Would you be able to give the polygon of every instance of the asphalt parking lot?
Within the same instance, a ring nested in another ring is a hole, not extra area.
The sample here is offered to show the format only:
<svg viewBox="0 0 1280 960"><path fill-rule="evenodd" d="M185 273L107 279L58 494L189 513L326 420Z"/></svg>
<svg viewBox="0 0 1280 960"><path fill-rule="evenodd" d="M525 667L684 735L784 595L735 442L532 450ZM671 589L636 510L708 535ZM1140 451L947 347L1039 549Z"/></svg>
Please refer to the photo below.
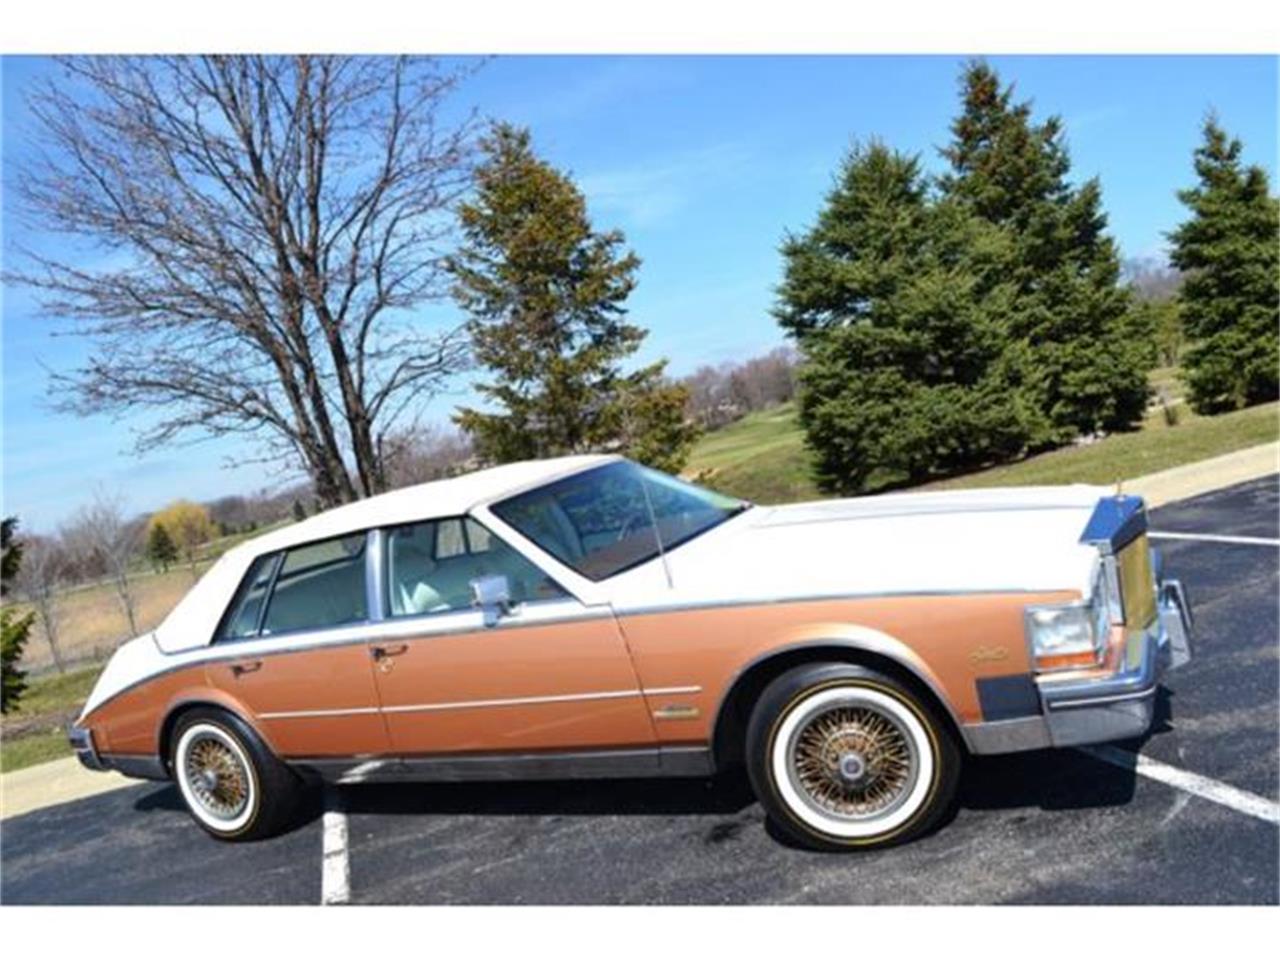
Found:
<svg viewBox="0 0 1280 960"><path fill-rule="evenodd" d="M1280 826L1266 815L1280 800L1280 651L1277 617L1280 554L1275 545L1280 478L1273 476L1152 511L1153 530L1242 540L1160 539L1168 572L1187 583L1197 623L1196 659L1168 678L1155 730L1142 742L1116 745L1173 769L1192 786L1183 788L1075 749L977 760L968 766L954 818L938 831L906 846L872 854L819 854L792 848L774 837L743 779L344 787L329 802L344 813L321 814L290 834L253 845L227 845L208 838L189 820L174 786L145 784L7 819L0 828L0 899L5 903L318 903L325 897L359 903L1278 903ZM1260 797L1263 815L1211 797L1232 787Z"/></svg>

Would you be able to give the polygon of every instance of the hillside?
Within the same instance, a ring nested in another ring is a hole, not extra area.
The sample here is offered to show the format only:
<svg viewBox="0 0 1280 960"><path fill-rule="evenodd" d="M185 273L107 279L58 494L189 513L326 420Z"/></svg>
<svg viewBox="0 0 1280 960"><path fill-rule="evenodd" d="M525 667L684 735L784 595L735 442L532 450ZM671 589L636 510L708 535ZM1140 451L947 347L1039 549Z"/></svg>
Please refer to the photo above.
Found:
<svg viewBox="0 0 1280 960"><path fill-rule="evenodd" d="M1199 417L1180 404L1178 425L1169 427L1158 409L1150 411L1140 430L1110 436L1085 445L1064 448L1009 464L931 482L928 488L954 488L1083 482L1107 484L1277 440L1280 436L1280 404L1273 403L1212 417ZM700 439L683 474L727 493L764 503L796 501L824 496L812 481L810 455L805 446L793 403L755 413Z"/></svg>

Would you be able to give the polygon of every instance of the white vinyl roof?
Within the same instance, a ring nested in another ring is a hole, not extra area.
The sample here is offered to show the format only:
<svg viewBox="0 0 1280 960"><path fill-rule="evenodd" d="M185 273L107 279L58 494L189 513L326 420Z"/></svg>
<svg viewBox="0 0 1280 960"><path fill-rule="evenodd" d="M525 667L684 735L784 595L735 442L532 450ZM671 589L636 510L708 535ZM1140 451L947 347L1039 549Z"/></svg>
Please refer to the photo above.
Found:
<svg viewBox="0 0 1280 960"><path fill-rule="evenodd" d="M155 641L163 652L172 653L209 643L218 621L255 557L302 544L381 527L465 514L478 505L490 503L598 465L621 459L615 455L581 455L534 461L521 461L396 490L338 507L247 541L227 551L173 609L155 631Z"/></svg>

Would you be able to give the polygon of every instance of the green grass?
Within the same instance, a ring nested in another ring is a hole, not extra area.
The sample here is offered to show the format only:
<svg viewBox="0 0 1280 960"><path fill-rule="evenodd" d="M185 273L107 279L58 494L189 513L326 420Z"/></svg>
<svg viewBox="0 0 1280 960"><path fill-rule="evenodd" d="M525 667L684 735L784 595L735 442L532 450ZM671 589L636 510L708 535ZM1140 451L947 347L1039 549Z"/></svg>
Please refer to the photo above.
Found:
<svg viewBox="0 0 1280 960"><path fill-rule="evenodd" d="M1212 417L1197 416L1184 405L1178 405L1179 423L1169 427L1158 407L1149 412L1140 430L1111 436L1087 445L1060 449L1013 463L930 483L933 488L961 488L1006 485L1062 484L1079 482L1109 484L1280 439L1280 404L1273 403ZM722 491L761 503L791 502L823 496L811 478L811 457L804 445L794 406L790 404L758 412L702 438L693 450L684 475ZM1174 370L1160 370L1153 373L1153 382L1177 383Z"/></svg>
<svg viewBox="0 0 1280 960"><path fill-rule="evenodd" d="M63 757L71 754L65 730L60 729L53 731L26 735L12 740L4 739L0 746L0 773L7 773Z"/></svg>
<svg viewBox="0 0 1280 960"><path fill-rule="evenodd" d="M706 483L723 492L757 502L788 502L813 498L820 495L811 477L810 455L804 444L803 435L796 421L796 411L793 404L787 404L768 410L755 412L719 430L707 434L697 443L684 472L686 476Z"/></svg>
<svg viewBox="0 0 1280 960"><path fill-rule="evenodd" d="M0 772L8 772L71 754L66 735L67 715L77 712L89 694L102 668L99 664L63 674L50 674L28 679L28 686L19 703L19 708L5 715L0 730Z"/></svg>

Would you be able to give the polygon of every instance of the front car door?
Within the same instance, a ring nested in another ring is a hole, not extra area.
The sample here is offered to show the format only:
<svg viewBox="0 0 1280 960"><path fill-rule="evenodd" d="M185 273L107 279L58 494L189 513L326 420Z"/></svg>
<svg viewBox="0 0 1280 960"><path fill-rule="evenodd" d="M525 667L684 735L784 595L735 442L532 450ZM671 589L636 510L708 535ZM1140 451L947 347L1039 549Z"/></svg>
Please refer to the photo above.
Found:
<svg viewBox="0 0 1280 960"><path fill-rule="evenodd" d="M625 643L608 606L584 604L473 516L433 520L379 531L385 576L384 617L370 649L380 699L393 750L412 765L416 758L428 773L466 775L467 760L502 763L518 757L525 765L513 765L512 775L527 775L530 756L581 755L585 764L625 756L631 761L653 751L654 733ZM472 606L471 580L490 575L506 576L514 605L498 617Z"/></svg>
<svg viewBox="0 0 1280 960"><path fill-rule="evenodd" d="M380 713L367 644L369 634L368 535L362 532L263 555L254 562L221 623L213 650L218 655L205 666L208 682L246 706L278 754L291 760L351 758L385 754L390 746Z"/></svg>

